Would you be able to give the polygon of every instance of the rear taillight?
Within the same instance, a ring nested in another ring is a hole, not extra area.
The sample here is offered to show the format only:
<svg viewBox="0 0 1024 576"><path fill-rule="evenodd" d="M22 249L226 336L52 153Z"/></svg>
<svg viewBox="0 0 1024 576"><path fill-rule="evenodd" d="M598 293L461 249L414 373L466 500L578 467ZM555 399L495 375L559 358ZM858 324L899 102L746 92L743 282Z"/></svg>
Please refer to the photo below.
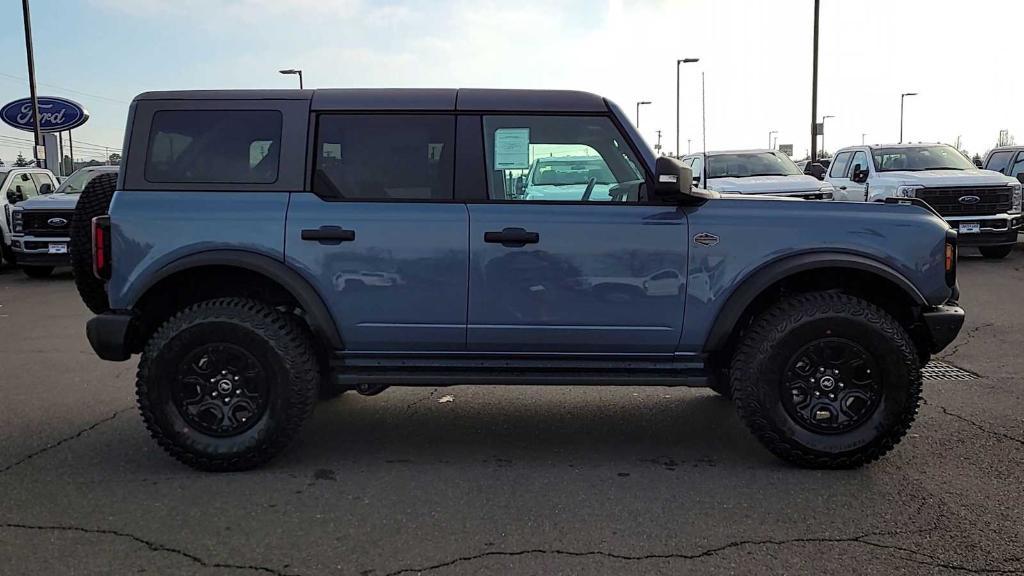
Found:
<svg viewBox="0 0 1024 576"><path fill-rule="evenodd" d="M957 232L952 229L947 230L944 251L944 263L946 284L951 287L956 284L956 273L958 253L957 246Z"/></svg>
<svg viewBox="0 0 1024 576"><path fill-rule="evenodd" d="M104 280L109 280L111 276L111 252L110 229L110 221L109 216L99 216L92 219L92 257L94 275L99 279Z"/></svg>

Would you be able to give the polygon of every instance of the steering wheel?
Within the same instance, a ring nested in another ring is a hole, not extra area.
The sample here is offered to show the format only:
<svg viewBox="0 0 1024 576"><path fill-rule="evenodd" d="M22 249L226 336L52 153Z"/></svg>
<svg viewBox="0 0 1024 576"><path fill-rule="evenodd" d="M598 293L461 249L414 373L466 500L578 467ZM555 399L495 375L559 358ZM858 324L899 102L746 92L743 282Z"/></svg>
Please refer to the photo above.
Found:
<svg viewBox="0 0 1024 576"><path fill-rule="evenodd" d="M581 198L581 201L589 201L590 198L596 183L596 177L591 177L588 181L587 186Z"/></svg>

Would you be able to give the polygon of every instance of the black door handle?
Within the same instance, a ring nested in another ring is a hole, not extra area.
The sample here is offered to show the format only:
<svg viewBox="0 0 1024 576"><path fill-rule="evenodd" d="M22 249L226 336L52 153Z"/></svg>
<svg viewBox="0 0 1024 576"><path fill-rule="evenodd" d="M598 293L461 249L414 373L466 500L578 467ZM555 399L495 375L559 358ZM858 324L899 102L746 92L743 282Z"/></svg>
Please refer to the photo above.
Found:
<svg viewBox="0 0 1024 576"><path fill-rule="evenodd" d="M527 244L535 244L539 242L539 233L526 231L524 228L505 228L501 231L484 232L484 241L488 243L499 243L506 247L521 247Z"/></svg>
<svg viewBox="0 0 1024 576"><path fill-rule="evenodd" d="M839 186L839 190L846 190L847 188L847 186L843 185L841 186Z"/></svg>
<svg viewBox="0 0 1024 576"><path fill-rule="evenodd" d="M321 244L332 245L336 245L342 242L351 241L355 240L355 230L346 230L337 226L322 226L317 229L303 229L301 232L301 240L317 241Z"/></svg>

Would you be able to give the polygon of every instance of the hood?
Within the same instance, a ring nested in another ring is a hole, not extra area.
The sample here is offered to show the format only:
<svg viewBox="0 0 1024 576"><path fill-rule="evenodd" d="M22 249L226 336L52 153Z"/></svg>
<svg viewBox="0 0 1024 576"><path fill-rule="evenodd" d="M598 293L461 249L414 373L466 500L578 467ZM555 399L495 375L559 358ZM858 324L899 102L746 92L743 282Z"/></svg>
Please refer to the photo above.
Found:
<svg viewBox="0 0 1024 576"><path fill-rule="evenodd" d="M829 185L809 175L794 175L790 176L762 176L739 178L733 177L713 178L708 181L708 188L720 192L750 194L764 194L798 192L814 192Z"/></svg>
<svg viewBox="0 0 1024 576"><path fill-rule="evenodd" d="M80 194L47 194L28 199L17 204L17 208L24 210L37 210L66 209L73 210L76 206Z"/></svg>
<svg viewBox="0 0 1024 576"><path fill-rule="evenodd" d="M971 170L939 170L878 172L878 179L893 180L900 185L919 185L929 187L998 185L1017 182L1017 180L994 171L978 169Z"/></svg>

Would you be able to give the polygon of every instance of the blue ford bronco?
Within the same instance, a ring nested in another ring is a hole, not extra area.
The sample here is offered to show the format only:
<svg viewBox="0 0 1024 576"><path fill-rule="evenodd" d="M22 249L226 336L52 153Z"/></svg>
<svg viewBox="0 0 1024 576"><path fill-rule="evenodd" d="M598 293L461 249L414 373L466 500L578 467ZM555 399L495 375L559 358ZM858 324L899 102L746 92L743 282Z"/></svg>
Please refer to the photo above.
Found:
<svg viewBox="0 0 1024 576"><path fill-rule="evenodd" d="M153 92L137 96L129 110L121 172L97 177L82 194L73 219L71 253L80 294L96 315L87 324L87 337L100 358L121 362L138 353L137 398L143 420L156 441L179 461L207 471L240 470L263 464L290 444L319 399L350 390L372 395L392 386L519 384L705 386L734 401L741 419L771 452L799 466L849 469L877 459L904 437L921 403L921 366L953 340L964 322L956 285L957 234L919 198L860 204L730 196L693 188L690 168L650 151L616 104L593 94L566 91L329 89ZM546 183L545 194L523 193L526 177Z"/></svg>

